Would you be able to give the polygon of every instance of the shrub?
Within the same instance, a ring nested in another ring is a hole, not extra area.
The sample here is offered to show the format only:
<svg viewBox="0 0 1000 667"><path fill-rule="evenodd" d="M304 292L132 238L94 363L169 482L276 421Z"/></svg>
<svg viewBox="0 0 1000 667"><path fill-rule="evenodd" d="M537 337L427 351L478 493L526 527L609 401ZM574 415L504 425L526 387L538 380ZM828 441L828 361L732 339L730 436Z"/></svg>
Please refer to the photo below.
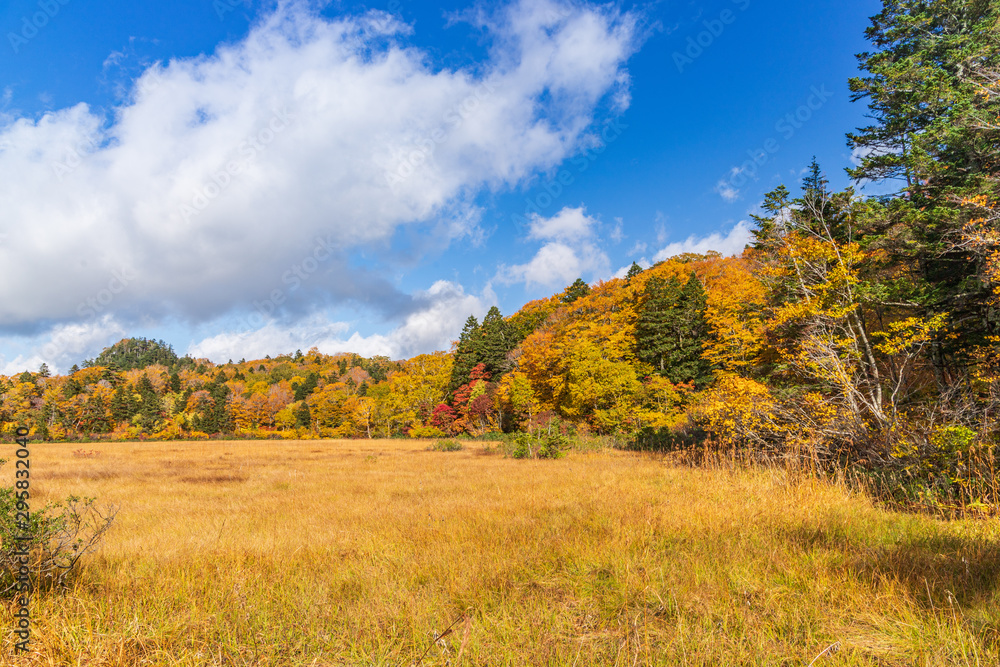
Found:
<svg viewBox="0 0 1000 667"><path fill-rule="evenodd" d="M13 488L0 488L0 542L3 546L0 556L0 598L14 597L18 589L18 573L22 565L19 551L28 555L29 576L32 590L45 590L66 583L73 574L80 559L87 553L96 549L104 534L112 525L116 512L112 505L102 512L94 506L95 499L69 496L65 501L47 504L43 509L30 512L30 519L25 523L18 507L19 500Z"/></svg>
<svg viewBox="0 0 1000 667"><path fill-rule="evenodd" d="M536 436L529 433L516 433L505 442L504 452L506 456L521 459L526 458L555 459L565 456L565 450L569 445L569 439L560 433L541 433Z"/></svg>
<svg viewBox="0 0 1000 667"><path fill-rule="evenodd" d="M455 439L443 439L437 441L428 448L431 450L444 452L459 451L463 449L463 445Z"/></svg>

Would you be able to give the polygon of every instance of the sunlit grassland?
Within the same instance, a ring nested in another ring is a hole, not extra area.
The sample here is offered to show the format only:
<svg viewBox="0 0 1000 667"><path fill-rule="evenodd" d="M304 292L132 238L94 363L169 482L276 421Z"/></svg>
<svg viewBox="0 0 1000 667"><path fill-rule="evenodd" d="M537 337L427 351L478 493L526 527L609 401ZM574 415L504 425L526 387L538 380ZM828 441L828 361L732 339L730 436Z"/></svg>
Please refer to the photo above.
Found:
<svg viewBox="0 0 1000 667"><path fill-rule="evenodd" d="M575 453L557 461L509 460L475 442L458 452L432 452L423 441L125 443L93 445L100 458L74 458L72 444L41 444L32 448L33 506L77 493L119 506L116 523L71 588L33 601L33 656L14 659L10 632L3 631L1 664L61 665L412 665L422 656L422 665L549 665L742 664L805 665L838 641L815 665L997 665L1000 654L1000 521L948 521L886 512L835 485L771 470L694 469L675 466L661 458L611 451ZM10 463L0 470L5 484L14 478ZM435 636L454 624L454 631L435 645Z"/></svg>

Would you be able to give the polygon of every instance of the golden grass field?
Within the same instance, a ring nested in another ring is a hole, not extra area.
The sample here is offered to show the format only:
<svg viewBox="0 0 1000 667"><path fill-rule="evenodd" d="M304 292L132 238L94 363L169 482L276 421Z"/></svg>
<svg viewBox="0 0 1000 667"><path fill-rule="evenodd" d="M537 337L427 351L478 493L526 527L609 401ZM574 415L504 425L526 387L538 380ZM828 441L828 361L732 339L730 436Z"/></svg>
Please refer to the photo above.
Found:
<svg viewBox="0 0 1000 667"><path fill-rule="evenodd" d="M76 493L119 506L116 522L71 589L40 596L33 604L33 655L15 659L9 631L3 632L1 665L401 665L491 665L810 665L997 665L1000 661L1000 520L946 522L885 511L835 485L772 471L686 469L656 457L612 451L576 453L555 461L513 460L475 441L459 452L427 452L428 441L354 441L114 443L85 446L102 452L98 458L73 458L77 444L45 444L32 447L33 507ZM10 463L0 470L5 485L14 478ZM435 644L435 636L451 626L452 632Z"/></svg>

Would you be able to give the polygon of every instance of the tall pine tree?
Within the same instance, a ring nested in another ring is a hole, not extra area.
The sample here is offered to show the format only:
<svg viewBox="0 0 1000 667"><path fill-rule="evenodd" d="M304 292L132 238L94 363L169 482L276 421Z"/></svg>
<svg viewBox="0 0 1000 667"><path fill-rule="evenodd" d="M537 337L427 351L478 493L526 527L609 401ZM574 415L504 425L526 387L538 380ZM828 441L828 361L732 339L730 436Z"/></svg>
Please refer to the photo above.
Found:
<svg viewBox="0 0 1000 667"><path fill-rule="evenodd" d="M470 372L479 363L479 345L481 338L480 326L476 317L469 315L459 339L458 346L455 353L451 376L449 384L449 395L468 381Z"/></svg>

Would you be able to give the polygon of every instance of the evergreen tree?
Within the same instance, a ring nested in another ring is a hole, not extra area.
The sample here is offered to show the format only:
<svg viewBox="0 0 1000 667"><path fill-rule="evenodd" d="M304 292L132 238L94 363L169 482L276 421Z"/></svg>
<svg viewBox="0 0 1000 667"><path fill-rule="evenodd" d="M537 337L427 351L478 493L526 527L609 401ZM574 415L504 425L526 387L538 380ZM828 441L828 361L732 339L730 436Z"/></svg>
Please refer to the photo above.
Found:
<svg viewBox="0 0 1000 667"><path fill-rule="evenodd" d="M84 365L89 367L96 366L102 366L121 370L140 369L155 364L160 364L170 368L174 367L178 362L178 358L171 346L161 340L157 341L143 338L131 338L122 340L110 347L104 349L96 359L85 361Z"/></svg>
<svg viewBox="0 0 1000 667"><path fill-rule="evenodd" d="M113 420L118 423L129 421L136 412L136 408L132 394L132 388L124 385L119 385L113 393L110 407Z"/></svg>
<svg viewBox="0 0 1000 667"><path fill-rule="evenodd" d="M508 324L503 318L499 309L494 305L488 312L479 331L479 343L477 351L476 362L485 364L487 370L492 377L494 382L499 381L500 377L507 369L507 355L515 347L515 340ZM468 382L468 374L464 379Z"/></svg>
<svg viewBox="0 0 1000 667"><path fill-rule="evenodd" d="M308 405L305 401L302 401L297 409L295 413L297 426L307 428L311 426L312 421L312 417L310 409Z"/></svg>
<svg viewBox="0 0 1000 667"><path fill-rule="evenodd" d="M171 391L175 393L181 391L181 380L179 376L176 372L172 372L169 377L169 386Z"/></svg>
<svg viewBox="0 0 1000 667"><path fill-rule="evenodd" d="M866 100L873 123L847 135L848 146L862 155L859 167L847 170L851 177L899 186L898 194L870 204L873 212L867 224L865 245L886 248L882 273L907 277L898 281L886 281L881 300L909 307L920 318L948 312L951 323L927 349L940 392L962 381L969 361L964 354L997 333L996 317L988 303L991 296L984 270L985 259L957 242L973 213L962 202L985 192L998 167L995 132L983 131L1000 116L1000 96L982 96L983 84L1000 70L1000 3L987 0L885 0L882 11L873 17L865 35L875 48L857 56L863 75L849 80L853 101Z"/></svg>
<svg viewBox="0 0 1000 667"><path fill-rule="evenodd" d="M38 373L38 377L43 378L47 378L51 376L50 370L46 363L43 362L40 367Z"/></svg>
<svg viewBox="0 0 1000 667"><path fill-rule="evenodd" d="M651 278L647 283L636 331L637 357L652 366L655 372L675 383L693 382L697 387L702 387L711 380L711 365L701 357L708 331L705 315L707 308L707 296L699 279L693 272L683 285L674 277L664 280L658 277Z"/></svg>
<svg viewBox="0 0 1000 667"><path fill-rule="evenodd" d="M633 261L625 277L626 282L630 282L633 278L637 276L642 272L642 268L635 262Z"/></svg>
<svg viewBox="0 0 1000 667"><path fill-rule="evenodd" d="M673 326L673 321L678 315L678 307L681 285L672 275L667 281L658 276L654 276L647 281L638 320L636 326L637 358L653 367L654 371L662 375L667 375L672 348L671 330Z"/></svg>
<svg viewBox="0 0 1000 667"><path fill-rule="evenodd" d="M147 375L143 375L137 383L136 389L140 396L141 404L139 409L139 413L142 417L144 427L152 427L162 416L162 403Z"/></svg>
<svg viewBox="0 0 1000 667"><path fill-rule="evenodd" d="M561 299L562 303L569 304L580 298L588 295L591 290L588 284L579 277L575 282L565 289Z"/></svg>
<svg viewBox="0 0 1000 667"><path fill-rule="evenodd" d="M294 398L295 401L302 401L314 391L318 387L319 375L314 371L310 371L302 384L293 384Z"/></svg>
<svg viewBox="0 0 1000 667"><path fill-rule="evenodd" d="M480 326L476 317L470 315L466 322L460 337L457 349L454 356L451 379L449 385L449 395L468 381L470 372L479 363L479 344L481 337Z"/></svg>

